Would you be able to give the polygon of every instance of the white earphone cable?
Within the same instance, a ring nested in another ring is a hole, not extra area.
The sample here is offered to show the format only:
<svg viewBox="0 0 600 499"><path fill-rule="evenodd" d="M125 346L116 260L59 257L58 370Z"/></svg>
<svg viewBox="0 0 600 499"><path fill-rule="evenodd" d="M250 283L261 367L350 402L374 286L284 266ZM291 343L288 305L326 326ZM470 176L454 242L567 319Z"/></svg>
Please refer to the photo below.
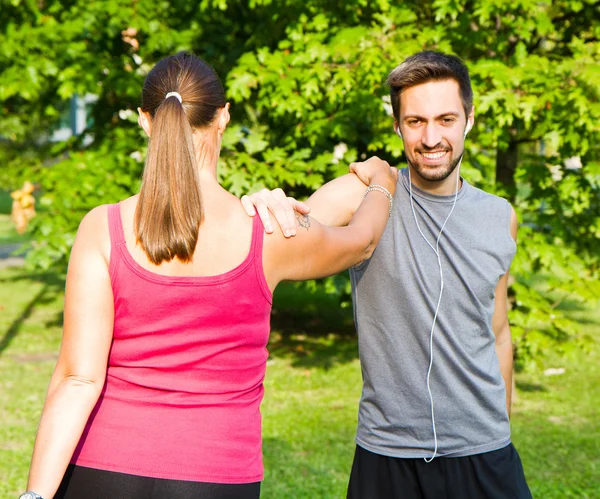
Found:
<svg viewBox="0 0 600 499"><path fill-rule="evenodd" d="M436 244L435 248L429 241L422 231L417 219L413 201L412 186L410 166L408 166L409 193L411 209L415 223L420 234L436 255L440 274L440 292L436 308L430 333L429 350L430 348L430 358L427 376L427 388L430 401L432 425L434 440L434 448L433 455L429 458L424 458L425 462L429 463L436 457L438 446L437 433L435 423L434 404L430 384L430 378L433 362L433 337L438 314L443 293L444 285L442 265L439 250L439 242L445 227L456 206L459 188L460 170L460 165L462 161L462 155L457 166L456 187L453 205L442 226L436 240Z"/></svg>
<svg viewBox="0 0 600 499"><path fill-rule="evenodd" d="M453 204L450 211L445 220L436 239L436 243L435 248L429 241L422 231L417 219L413 201L411 174L410 165L408 165L409 196L411 209L416 226L421 236L434 252L437 258L440 275L440 292L431 327L429 344L430 356L429 365L427 375L427 388L430 400L432 425L434 440L434 446L433 455L429 458L424 458L425 462L430 463L436 457L438 446L437 433L435 424L434 403L430 383L430 379L433 363L433 337L438 315L444 288L443 272L440 253L439 252L439 243L444 229L455 208L457 201L459 189L460 173L460 168L462 160L462 154L457 165L457 169L455 193ZM472 127L472 123L467 122L464 133L464 138ZM402 140L403 138L398 126L395 131Z"/></svg>

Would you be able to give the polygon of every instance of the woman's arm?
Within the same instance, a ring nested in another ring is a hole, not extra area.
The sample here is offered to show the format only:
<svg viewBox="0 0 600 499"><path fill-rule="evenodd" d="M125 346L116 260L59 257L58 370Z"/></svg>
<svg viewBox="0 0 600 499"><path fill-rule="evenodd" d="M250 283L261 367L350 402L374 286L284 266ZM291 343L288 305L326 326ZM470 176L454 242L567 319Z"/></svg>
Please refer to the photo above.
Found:
<svg viewBox="0 0 600 499"><path fill-rule="evenodd" d="M66 284L63 337L58 361L50 382L35 443L27 488L47 499L53 498L60 483L92 410L97 402L105 381L108 356L112 340L114 308L112 291L108 269L110 253L110 242L106 207L102 206L91 211L81 222L70 258Z"/></svg>
<svg viewBox="0 0 600 499"><path fill-rule="evenodd" d="M288 239L278 230L265 239L263 264L268 284L272 290L282 280L301 280L318 278L337 273L361 262L370 257L383 233L389 216L390 202L387 196L382 192L372 191L365 196L363 191L358 194L358 200L350 200L359 205L346 227L327 227L307 215L296 214L297 225L295 237ZM370 177L370 185L380 185L394 195L397 177L397 170L391 167L384 161L372 157L369 167L373 173Z"/></svg>

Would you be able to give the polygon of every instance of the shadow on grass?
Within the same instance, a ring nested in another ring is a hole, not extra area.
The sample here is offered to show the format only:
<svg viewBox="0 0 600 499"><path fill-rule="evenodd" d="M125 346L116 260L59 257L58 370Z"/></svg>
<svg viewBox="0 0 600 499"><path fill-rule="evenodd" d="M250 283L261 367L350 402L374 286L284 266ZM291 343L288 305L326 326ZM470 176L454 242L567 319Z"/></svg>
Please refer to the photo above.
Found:
<svg viewBox="0 0 600 499"><path fill-rule="evenodd" d="M359 357L356 338L341 336L333 333L321 338L311 338L304 335L296 335L286 336L274 333L269 344L270 357L288 358L292 360L292 366L305 368L316 367L328 369L336 365L350 362Z"/></svg>
<svg viewBox="0 0 600 499"><path fill-rule="evenodd" d="M22 281L41 282L46 284L53 289L51 290L61 291L64 287L65 279L56 273L48 272L33 272L29 271L24 268L13 268L11 269L7 269L6 273L0 277L0 284L5 284Z"/></svg>
<svg viewBox="0 0 600 499"><path fill-rule="evenodd" d="M0 356L8 348L13 340L18 334L22 325L31 315L36 306L46 304L51 302L55 299L56 293L64 289L64 280L54 274L42 274L28 273L25 271L21 271L7 275L0 279L0 284L5 285L20 281L27 280L33 283L41 283L42 287L29 301L18 316L1 336L0 341ZM58 318L46 324L47 326L58 322L62 323L62 311Z"/></svg>
<svg viewBox="0 0 600 499"><path fill-rule="evenodd" d="M561 311L568 312L586 311L588 308L585 303L572 299L567 298L559 302L556 308Z"/></svg>
<svg viewBox="0 0 600 499"><path fill-rule="evenodd" d="M517 380L516 384L516 388L520 391L525 392L546 392L547 390L543 385L535 383L523 382L518 382Z"/></svg>
<svg viewBox="0 0 600 499"><path fill-rule="evenodd" d="M312 291L305 289L300 285L285 282L276 290L271 321L271 336L269 347L271 357L290 358L294 367L316 367L329 368L339 363L350 362L358 357L357 344L351 307L342 308L337 297L328 295L322 290Z"/></svg>

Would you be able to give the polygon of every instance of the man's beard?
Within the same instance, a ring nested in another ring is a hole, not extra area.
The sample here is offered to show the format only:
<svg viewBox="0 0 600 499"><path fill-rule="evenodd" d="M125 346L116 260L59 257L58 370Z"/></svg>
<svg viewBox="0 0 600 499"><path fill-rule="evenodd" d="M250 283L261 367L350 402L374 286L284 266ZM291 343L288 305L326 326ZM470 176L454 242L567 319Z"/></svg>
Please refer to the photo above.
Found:
<svg viewBox="0 0 600 499"><path fill-rule="evenodd" d="M452 160L447 165L441 165L435 168L429 168L421 164L412 162L407 158L407 162L421 178L427 181L442 181L450 176L459 164L463 155L462 153L459 157Z"/></svg>

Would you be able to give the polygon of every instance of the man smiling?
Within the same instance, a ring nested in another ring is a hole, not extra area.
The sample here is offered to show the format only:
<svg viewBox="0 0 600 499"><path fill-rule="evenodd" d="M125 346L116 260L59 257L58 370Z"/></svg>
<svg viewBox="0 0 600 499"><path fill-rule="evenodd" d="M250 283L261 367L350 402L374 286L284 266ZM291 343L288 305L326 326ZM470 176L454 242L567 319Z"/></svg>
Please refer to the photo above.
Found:
<svg viewBox="0 0 600 499"><path fill-rule="evenodd" d="M460 174L465 138L474 123L473 96L467 67L456 57L426 50L407 59L388 76L396 133L402 138L408 167L400 171L392 212L384 235L370 260L350 270L363 382L358 418L355 455L348 490L348 499L426 499L527 499L531 497L518 454L511 443L509 422L513 359L511 334L507 316L507 282L509 268L516 250L517 218L509 202L471 186ZM312 216L326 225L345 225L366 191L356 175L346 175L323 186L308 201ZM264 219L267 207L273 211L284 232L295 228L287 226L291 209L277 197L282 194L264 192L251 198ZM361 176L360 163L350 168ZM246 197L247 212L253 213Z"/></svg>

